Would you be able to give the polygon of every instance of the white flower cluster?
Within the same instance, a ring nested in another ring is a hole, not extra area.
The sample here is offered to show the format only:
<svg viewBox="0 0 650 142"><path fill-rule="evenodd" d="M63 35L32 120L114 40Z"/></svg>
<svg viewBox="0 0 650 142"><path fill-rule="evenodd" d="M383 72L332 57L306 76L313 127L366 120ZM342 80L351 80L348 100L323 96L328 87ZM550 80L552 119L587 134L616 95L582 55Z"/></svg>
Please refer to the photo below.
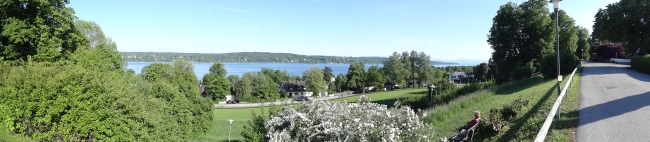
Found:
<svg viewBox="0 0 650 142"><path fill-rule="evenodd" d="M272 118L266 123L266 127L269 131L266 135L272 141L377 141L426 141L433 136L432 126L420 121L418 115L408 107L389 108L385 105L369 103L369 97L361 96L358 103L317 101L307 103L296 109L290 106L285 106L282 111Z"/></svg>

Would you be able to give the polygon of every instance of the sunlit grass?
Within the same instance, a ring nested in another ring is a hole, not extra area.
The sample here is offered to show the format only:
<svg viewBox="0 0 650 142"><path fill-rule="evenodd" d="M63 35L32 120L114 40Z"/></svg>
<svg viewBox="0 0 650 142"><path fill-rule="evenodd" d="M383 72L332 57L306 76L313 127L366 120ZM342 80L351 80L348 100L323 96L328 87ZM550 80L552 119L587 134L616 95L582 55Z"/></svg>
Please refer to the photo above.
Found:
<svg viewBox="0 0 650 142"><path fill-rule="evenodd" d="M426 117L423 120L434 125L437 140L450 137L461 127L465 125L469 120L473 119L473 112L477 110L482 112L482 116L486 116L492 108L501 109L505 103L510 103L516 99L529 100L531 103L523 107L521 112L517 116L518 119L510 124L510 127L504 127L503 130L496 135L488 138L482 136L479 130L474 140L479 141L532 141L539 130L558 95L555 80L543 80L538 76L498 87L494 89L480 92L463 97L455 100L446 105L438 106L428 112ZM555 120L547 137L547 141L574 141L574 134L577 121L578 98L580 83L581 70L579 70L574 77L568 96L562 102L561 119L560 123ZM569 75L565 75L565 80L568 80Z"/></svg>

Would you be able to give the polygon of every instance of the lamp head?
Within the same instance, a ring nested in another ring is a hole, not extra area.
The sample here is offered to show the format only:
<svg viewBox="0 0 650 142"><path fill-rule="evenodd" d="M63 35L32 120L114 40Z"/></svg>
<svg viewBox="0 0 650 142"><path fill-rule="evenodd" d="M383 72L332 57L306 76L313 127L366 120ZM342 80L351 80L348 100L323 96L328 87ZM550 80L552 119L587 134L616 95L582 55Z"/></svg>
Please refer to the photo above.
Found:
<svg viewBox="0 0 650 142"><path fill-rule="evenodd" d="M559 4L561 0L551 0L548 2L553 3L554 10L557 11L559 10Z"/></svg>
<svg viewBox="0 0 650 142"><path fill-rule="evenodd" d="M234 122L233 121L231 118L229 121L228 119L229 123L230 123Z"/></svg>

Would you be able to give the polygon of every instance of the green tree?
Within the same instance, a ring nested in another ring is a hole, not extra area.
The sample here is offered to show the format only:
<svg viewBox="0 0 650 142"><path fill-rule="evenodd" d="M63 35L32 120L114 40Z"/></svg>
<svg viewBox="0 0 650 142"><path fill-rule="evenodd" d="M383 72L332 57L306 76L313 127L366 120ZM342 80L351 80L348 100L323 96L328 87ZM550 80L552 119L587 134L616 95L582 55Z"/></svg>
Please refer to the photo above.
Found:
<svg viewBox="0 0 650 142"><path fill-rule="evenodd" d="M89 68L97 67L101 70L108 71L118 70L121 71L125 68L126 64L122 58L120 53L117 50L117 44L104 34L99 25L93 22L89 21L80 20L76 20L74 24L78 30L82 32L89 41L91 46L85 46L79 47L77 52L84 52L80 54L72 54L78 56L70 56L70 61L71 60L77 64L82 64ZM89 57L91 56L100 56L98 57Z"/></svg>
<svg viewBox="0 0 650 142"><path fill-rule="evenodd" d="M88 39L75 27L74 22L76 18L71 8L65 6L70 2L67 0L29 0L25 1L13 0L8 1L3 1L0 5L0 57L4 57L4 60L14 62L26 61L28 56L34 56L33 60L37 62L42 61L57 61L68 56L70 54L75 52L77 48L89 45Z"/></svg>
<svg viewBox="0 0 650 142"><path fill-rule="evenodd" d="M622 0L608 5L607 5L605 9L600 9L595 16L592 35L594 39L606 42L612 42L624 44L626 55L636 55L638 50L640 54L646 54L650 53L650 27L648 23L650 19L650 5L647 0Z"/></svg>
<svg viewBox="0 0 650 142"><path fill-rule="evenodd" d="M588 29L584 28L585 27L576 26L576 28L578 32L578 38L577 45L576 56L582 59L589 59L590 57L588 53L590 52L590 41L589 43L590 38L588 37L590 37Z"/></svg>
<svg viewBox="0 0 650 142"><path fill-rule="evenodd" d="M529 62L533 62L534 67L537 67L543 56L553 52L554 34L554 22L550 19L546 1L530 0L518 5L510 2L500 7L496 15L493 19L493 24L489 32L488 41L494 51L492 54L492 58L497 69L496 79L497 83L504 83L510 81L510 71L517 66L523 66Z"/></svg>
<svg viewBox="0 0 650 142"><path fill-rule="evenodd" d="M364 79L366 78L365 75L365 64L362 62L356 62L358 63L354 63L350 64L347 75L347 79L346 88L350 89L351 90L355 90L355 91L363 89L363 87L365 87L363 83L365 82Z"/></svg>
<svg viewBox="0 0 650 142"><path fill-rule="evenodd" d="M474 78L480 81L486 81L487 79L489 67L488 67L487 63L482 63L474 67Z"/></svg>
<svg viewBox="0 0 650 142"><path fill-rule="evenodd" d="M338 74L336 78L334 83L337 90L337 92L341 92L343 90L347 89L346 84L347 83L347 79L346 75L345 75L341 73L339 74Z"/></svg>
<svg viewBox="0 0 650 142"><path fill-rule="evenodd" d="M560 43L560 50L567 49L573 53L575 53L580 50L578 50L577 41L578 43L578 30L575 26L573 18L567 15L565 11L563 10L559 10L558 24ZM551 12L550 16L553 21L555 21L556 16L556 12ZM554 50L556 45L557 44L553 44Z"/></svg>
<svg viewBox="0 0 650 142"><path fill-rule="evenodd" d="M307 90L308 92L312 92L315 94L325 91L325 87L326 83L323 79L323 70L317 67L310 67L308 70L303 73L303 79L304 79L307 86Z"/></svg>
<svg viewBox="0 0 650 142"><path fill-rule="evenodd" d="M371 66L368 70L366 77L366 81L369 86L373 86L377 89L381 90L384 88L385 78L383 74L380 71L379 67L375 65L376 66Z"/></svg>
<svg viewBox="0 0 650 142"><path fill-rule="evenodd" d="M240 80L236 82L234 90L235 90L238 100L246 102L247 101L253 101L252 91L251 80L246 74L249 74L247 73L243 75Z"/></svg>
<svg viewBox="0 0 650 142"><path fill-rule="evenodd" d="M401 54L397 52L393 52L392 55L389 56L388 60L383 63L384 73L385 71L384 75L388 77L390 79L396 84L405 85L406 83L407 74L404 72L406 72L406 68L402 61L400 60Z"/></svg>
<svg viewBox="0 0 650 142"><path fill-rule="evenodd" d="M230 94L230 83L228 79L226 77L226 70L221 63L214 63L210 68L208 73L204 75L202 80L202 84L206 86L205 91L205 96L208 96L214 101L225 98L225 95Z"/></svg>

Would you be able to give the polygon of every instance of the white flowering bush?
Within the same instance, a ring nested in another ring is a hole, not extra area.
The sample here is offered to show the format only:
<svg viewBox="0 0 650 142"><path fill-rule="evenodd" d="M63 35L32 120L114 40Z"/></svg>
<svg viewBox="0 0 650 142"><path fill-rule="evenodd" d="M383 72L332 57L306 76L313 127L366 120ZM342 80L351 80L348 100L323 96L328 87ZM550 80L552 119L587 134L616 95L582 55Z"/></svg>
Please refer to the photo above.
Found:
<svg viewBox="0 0 650 142"><path fill-rule="evenodd" d="M358 103L317 101L306 103L297 109L286 105L278 114L270 119L266 124L265 128L268 129L266 136L271 141L374 141L426 141L432 138L433 134L431 125L421 122L418 115L408 107L403 107L389 108L385 105L370 103L368 97L361 96Z"/></svg>

